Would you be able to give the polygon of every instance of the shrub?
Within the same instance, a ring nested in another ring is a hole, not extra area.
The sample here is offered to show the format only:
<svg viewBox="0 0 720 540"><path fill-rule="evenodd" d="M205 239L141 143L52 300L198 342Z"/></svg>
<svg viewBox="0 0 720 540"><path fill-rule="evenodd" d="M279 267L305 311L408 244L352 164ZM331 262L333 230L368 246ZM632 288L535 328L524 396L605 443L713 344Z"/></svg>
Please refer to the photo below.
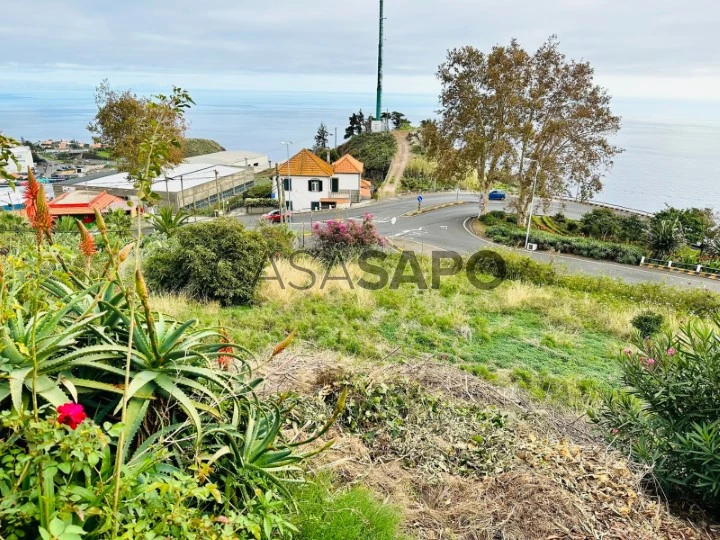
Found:
<svg viewBox="0 0 720 540"><path fill-rule="evenodd" d="M479 221L484 224L489 226L493 226L506 220L507 215L504 211L500 210L493 210L495 211L488 212L484 214L479 217Z"/></svg>
<svg viewBox="0 0 720 540"><path fill-rule="evenodd" d="M246 198L244 201L244 206L247 208L270 207L275 208L279 207L278 199L264 198Z"/></svg>
<svg viewBox="0 0 720 540"><path fill-rule="evenodd" d="M243 198L255 198L266 199L271 198L272 188L272 182L259 182L250 188L243 194Z"/></svg>
<svg viewBox="0 0 720 540"><path fill-rule="evenodd" d="M268 245L259 232L246 230L242 224L231 218L192 224L179 229L164 249L159 249L146 258L144 266L148 282L151 288L161 292L184 293L195 299L217 301L224 305L246 305L252 302L256 290L258 274L262 269L269 254Z"/></svg>
<svg viewBox="0 0 720 540"><path fill-rule="evenodd" d="M658 333L661 329L663 322L663 317L661 314L646 310L635 316L631 321L632 326L638 330L641 337L648 338Z"/></svg>
<svg viewBox="0 0 720 540"><path fill-rule="evenodd" d="M611 260L628 264L638 264L644 254L643 250L636 246L606 242L590 239L568 237L535 230L531 230L529 241L538 245L539 249L544 250L553 249L562 253L568 253L601 260ZM496 225L486 229L485 234L492 240L499 243L512 246L519 246L524 244L526 231L520 228L506 225Z"/></svg>
<svg viewBox="0 0 720 540"><path fill-rule="evenodd" d="M261 219L256 229L266 243L269 252L271 256L288 258L294 251L296 235L286 224L278 224L274 225Z"/></svg>
<svg viewBox="0 0 720 540"><path fill-rule="evenodd" d="M384 180L397 150L397 143L394 136L389 133L386 132L382 133L361 133L352 137L346 144L341 147L341 154L350 153L364 164L366 177L375 181L380 182Z"/></svg>
<svg viewBox="0 0 720 540"><path fill-rule="evenodd" d="M716 315L710 323L692 322L676 335L665 335L655 340L637 339L636 350L626 349L621 359L624 380L628 390L615 392L606 398L603 409L594 417L603 426L609 439L624 451L630 452L635 459L652 467L652 475L666 493L704 503L716 512L720 512L720 319Z"/></svg>
<svg viewBox="0 0 720 540"><path fill-rule="evenodd" d="M332 264L338 261L345 261L371 247L384 245L385 241L378 233L372 220L373 215L366 213L361 224L352 219L344 220L329 220L323 225L316 222L313 226L314 253L319 259L328 264Z"/></svg>

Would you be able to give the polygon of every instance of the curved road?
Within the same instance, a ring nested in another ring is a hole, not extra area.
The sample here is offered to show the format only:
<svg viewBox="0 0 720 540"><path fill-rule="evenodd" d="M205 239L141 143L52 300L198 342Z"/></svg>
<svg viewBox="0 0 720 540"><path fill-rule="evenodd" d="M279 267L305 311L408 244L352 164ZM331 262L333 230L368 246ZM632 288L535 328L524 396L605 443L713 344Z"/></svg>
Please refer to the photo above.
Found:
<svg viewBox="0 0 720 540"><path fill-rule="evenodd" d="M417 201L414 195L402 196L350 209L315 212L311 214L297 214L293 216L293 229L309 231L311 221L321 221L340 218L361 218L366 211L374 214L378 232L399 244L427 253L433 250L447 250L468 254L483 249L494 248L511 249L477 237L469 229L468 221L478 214L477 196L469 193L462 193L458 195L454 193L424 194L423 206L427 208L432 205L461 201L466 203L430 211L416 216L406 217L402 215L417 209ZM662 282L675 286L705 288L720 292L720 282L696 276L671 273L665 271L565 255L515 250L527 256L564 267L568 272L618 278L628 282ZM578 219L592 207L581 203L557 201L552 203L546 212L539 208L539 213L554 214L561 210L569 218ZM258 216L238 216L247 226L257 222ZM491 201L488 210L503 210L505 202ZM393 217L397 218L395 225L390 222Z"/></svg>

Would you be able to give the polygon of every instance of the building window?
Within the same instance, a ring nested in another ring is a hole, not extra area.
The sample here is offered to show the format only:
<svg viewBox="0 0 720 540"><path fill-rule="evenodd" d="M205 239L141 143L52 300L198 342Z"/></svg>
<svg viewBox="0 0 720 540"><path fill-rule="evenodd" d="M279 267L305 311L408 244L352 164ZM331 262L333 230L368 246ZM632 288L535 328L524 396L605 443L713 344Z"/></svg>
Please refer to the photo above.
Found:
<svg viewBox="0 0 720 540"><path fill-rule="evenodd" d="M308 191L311 192L321 192L322 190L322 181L317 179L313 179L308 181Z"/></svg>
<svg viewBox="0 0 720 540"><path fill-rule="evenodd" d="M292 201L285 201L285 203L286 209L292 211L293 209L293 205Z"/></svg>
<svg viewBox="0 0 720 540"><path fill-rule="evenodd" d="M292 191L292 179L290 178L284 178L283 181L284 190L287 191Z"/></svg>
<svg viewBox="0 0 720 540"><path fill-rule="evenodd" d="M332 187L331 191L334 193L340 192L339 191L339 178L335 177L332 179L331 185Z"/></svg>

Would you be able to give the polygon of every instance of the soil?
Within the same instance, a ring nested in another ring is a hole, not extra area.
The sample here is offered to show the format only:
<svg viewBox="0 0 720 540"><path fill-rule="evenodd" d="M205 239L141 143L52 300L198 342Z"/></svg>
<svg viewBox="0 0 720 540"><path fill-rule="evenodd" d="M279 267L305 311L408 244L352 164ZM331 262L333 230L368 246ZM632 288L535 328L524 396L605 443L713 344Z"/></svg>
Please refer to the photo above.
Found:
<svg viewBox="0 0 720 540"><path fill-rule="evenodd" d="M427 468L415 467L398 455L378 456L376 446L371 451L366 434L351 433L336 424L325 438L334 437L335 444L316 458L312 466L318 469L332 469L341 483L364 485L373 490L381 500L398 508L404 516L404 533L418 539L583 539L597 538L622 540L651 539L720 539L720 524L710 522L698 511L690 517L674 515L666 503L643 488L647 472L608 447L583 415L572 414L533 403L517 389L497 387L452 366L429 359L403 364L387 362L363 363L322 352L301 354L286 351L259 368L258 372L266 381L262 391L269 393L289 391L306 396L322 396L339 377L360 376L376 383L405 381L420 385L427 392L459 404L484 404L508 415L514 432L505 449L512 458L512 467L505 466L488 475L459 475L447 470L428 473ZM287 435L296 440L304 435L300 429ZM444 451L440 440L437 451Z"/></svg>
<svg viewBox="0 0 720 540"><path fill-rule="evenodd" d="M390 166L385 182L379 187L378 198L385 198L394 196L399 186L405 170L410 158L410 146L407 139L408 132L403 131L395 131L391 133L396 139L398 147L396 154Z"/></svg>

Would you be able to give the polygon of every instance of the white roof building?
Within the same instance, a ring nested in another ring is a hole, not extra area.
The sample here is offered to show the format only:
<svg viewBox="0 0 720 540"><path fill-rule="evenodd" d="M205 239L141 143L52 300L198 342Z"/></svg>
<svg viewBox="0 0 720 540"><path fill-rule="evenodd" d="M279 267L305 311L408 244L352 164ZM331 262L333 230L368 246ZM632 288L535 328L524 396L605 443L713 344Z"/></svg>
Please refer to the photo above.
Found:
<svg viewBox="0 0 720 540"><path fill-rule="evenodd" d="M244 191L253 185L254 176L252 168L245 168L211 164L206 163L183 163L168 171L161 177L153 180L153 191L159 195L164 203L181 208L210 206L226 200ZM64 186L63 189L87 189L106 192L132 201L136 191L133 184L126 173L116 173L105 176L77 182L70 186Z"/></svg>
<svg viewBox="0 0 720 540"><path fill-rule="evenodd" d="M255 152L242 150L232 150L228 151L223 151L194 157L186 158L186 163L205 164L209 163L223 165L241 167L252 167L255 172L267 170L271 166L270 161L267 155L261 154Z"/></svg>

